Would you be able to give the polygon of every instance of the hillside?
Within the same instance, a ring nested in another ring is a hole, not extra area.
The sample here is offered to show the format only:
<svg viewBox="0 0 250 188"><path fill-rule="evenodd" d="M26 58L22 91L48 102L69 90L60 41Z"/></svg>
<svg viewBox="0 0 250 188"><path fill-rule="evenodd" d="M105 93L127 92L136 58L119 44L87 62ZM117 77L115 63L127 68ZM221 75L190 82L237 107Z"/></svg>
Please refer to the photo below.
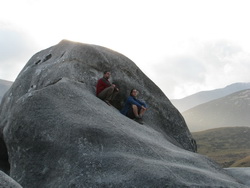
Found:
<svg viewBox="0 0 250 188"><path fill-rule="evenodd" d="M176 108L181 112L183 112L198 105L217 99L223 97L241 90L250 89L250 83L235 83L230 85L229 85L224 88L214 89L216 90L205 91L199 92L195 94L191 95L181 99L172 99L171 101Z"/></svg>
<svg viewBox="0 0 250 188"><path fill-rule="evenodd" d="M12 84L12 82L0 79L0 104L3 96L10 87Z"/></svg>
<svg viewBox="0 0 250 188"><path fill-rule="evenodd" d="M250 127L250 115L249 117L250 111L250 90L244 90L232 94L222 98L205 103L197 106L182 113L183 116L191 132L206 130L214 128L223 127L228 127L243 126Z"/></svg>
<svg viewBox="0 0 250 188"><path fill-rule="evenodd" d="M230 166L233 167L250 167L250 155L242 159L237 161Z"/></svg>
<svg viewBox="0 0 250 188"><path fill-rule="evenodd" d="M228 127L224 128L220 128L212 129L204 131L192 133L197 143L198 153L205 155L214 160L218 163L223 167L250 167L250 136L249 138L250 131L250 127Z"/></svg>

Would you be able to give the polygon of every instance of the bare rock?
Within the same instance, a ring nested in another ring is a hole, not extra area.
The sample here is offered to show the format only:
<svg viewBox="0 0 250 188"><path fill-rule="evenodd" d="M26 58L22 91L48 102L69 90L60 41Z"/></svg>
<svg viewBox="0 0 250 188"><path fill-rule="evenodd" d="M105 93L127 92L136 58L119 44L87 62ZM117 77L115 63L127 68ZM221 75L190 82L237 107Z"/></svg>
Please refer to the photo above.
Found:
<svg viewBox="0 0 250 188"><path fill-rule="evenodd" d="M23 187L14 180L6 174L4 172L0 171L0 188L21 188Z"/></svg>

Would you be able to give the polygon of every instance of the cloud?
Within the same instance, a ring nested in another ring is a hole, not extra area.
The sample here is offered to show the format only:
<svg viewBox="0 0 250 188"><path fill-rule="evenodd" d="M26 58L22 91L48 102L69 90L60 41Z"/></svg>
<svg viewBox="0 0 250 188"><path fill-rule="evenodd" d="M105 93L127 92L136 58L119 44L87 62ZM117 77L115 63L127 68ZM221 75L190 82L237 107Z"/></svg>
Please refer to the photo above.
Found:
<svg viewBox="0 0 250 188"><path fill-rule="evenodd" d="M190 46L192 46L192 50L184 52L175 56L166 57L164 61L158 63L151 67L152 70L151 77L155 82L165 93L170 98L180 98L200 91L219 88L237 82L249 82L250 58L250 54L242 49L239 45L227 40L218 40L211 42L196 42L190 41Z"/></svg>
<svg viewBox="0 0 250 188"><path fill-rule="evenodd" d="M250 65L246 62L250 60L249 53L244 51L240 46L231 42L223 40L217 41L210 43L205 43L202 49L198 51L197 55L200 59L202 64L206 67L206 71L204 75L206 82L203 83L207 85L212 85L215 87L224 86L233 82L245 81L249 81L249 79L246 79L248 74L245 70L249 70Z"/></svg>
<svg viewBox="0 0 250 188"><path fill-rule="evenodd" d="M18 29L3 23L0 23L0 45L1 43L0 50L0 78L8 80L13 81L32 55L38 50L38 46L35 44L34 40L22 31Z"/></svg>
<svg viewBox="0 0 250 188"><path fill-rule="evenodd" d="M165 62L157 64L152 70L157 74L157 78L154 79L157 85L161 86L160 87L165 93L169 98L173 98L175 96L179 93L186 94L185 91L190 91L190 89L195 85L192 83L201 84L206 80L203 79L205 79L203 75L206 71L205 67L202 63L201 64L199 59L194 56L186 55L181 55L179 56L166 58Z"/></svg>

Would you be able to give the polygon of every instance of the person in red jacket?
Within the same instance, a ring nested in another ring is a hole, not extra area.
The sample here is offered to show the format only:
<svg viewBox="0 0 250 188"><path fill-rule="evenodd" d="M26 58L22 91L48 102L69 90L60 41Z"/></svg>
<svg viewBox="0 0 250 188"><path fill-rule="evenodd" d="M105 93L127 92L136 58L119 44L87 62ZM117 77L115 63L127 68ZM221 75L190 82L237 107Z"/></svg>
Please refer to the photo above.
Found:
<svg viewBox="0 0 250 188"><path fill-rule="evenodd" d="M113 100L119 91L115 84L111 84L109 81L111 74L109 71L104 71L104 73L103 78L100 78L97 83L96 88L96 96L107 103L109 105L111 105L110 102L111 101Z"/></svg>

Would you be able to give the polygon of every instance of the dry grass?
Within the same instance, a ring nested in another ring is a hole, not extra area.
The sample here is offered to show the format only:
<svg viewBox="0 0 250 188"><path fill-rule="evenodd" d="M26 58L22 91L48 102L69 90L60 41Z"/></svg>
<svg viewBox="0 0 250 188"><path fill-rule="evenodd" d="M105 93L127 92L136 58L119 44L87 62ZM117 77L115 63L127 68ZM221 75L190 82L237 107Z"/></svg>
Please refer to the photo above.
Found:
<svg viewBox="0 0 250 188"><path fill-rule="evenodd" d="M226 128L220 128L204 131L192 133L195 140L196 140L198 148L198 153L205 155L212 159L218 163L223 167L250 167L250 162L247 161L248 160L250 161L250 136L249 138L250 128L248 127L228 127Z"/></svg>

